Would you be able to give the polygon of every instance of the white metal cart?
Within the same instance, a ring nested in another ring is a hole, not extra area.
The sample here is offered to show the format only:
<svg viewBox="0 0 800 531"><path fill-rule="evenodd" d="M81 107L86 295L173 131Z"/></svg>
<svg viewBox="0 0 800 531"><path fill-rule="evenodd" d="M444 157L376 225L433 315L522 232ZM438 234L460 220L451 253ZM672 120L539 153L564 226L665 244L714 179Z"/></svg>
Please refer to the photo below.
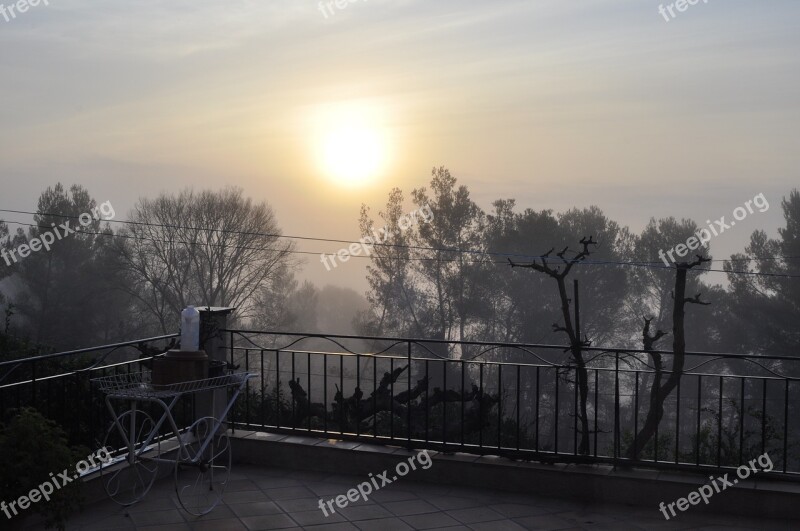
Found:
<svg viewBox="0 0 800 531"><path fill-rule="evenodd" d="M169 385L152 385L151 372L138 372L97 378L92 380L106 394L105 403L114 420L102 443L115 458L101 467L101 480L108 496L124 507L142 500L152 486L158 474L158 463L167 463L174 466L175 488L179 502L186 511L197 516L207 514L221 502L231 469L231 447L227 432L222 426L229 412L250 378L256 377L255 373L233 373L222 376ZM190 394L229 388L232 393L220 418L204 417L197 419L188 429L181 431L176 424L171 412L182 397ZM138 407L140 402L156 404L164 411L156 423L149 414ZM161 458L161 444L172 444L177 442L175 459ZM157 434L166 420L175 438L165 439ZM125 401L130 407L118 413L111 401Z"/></svg>

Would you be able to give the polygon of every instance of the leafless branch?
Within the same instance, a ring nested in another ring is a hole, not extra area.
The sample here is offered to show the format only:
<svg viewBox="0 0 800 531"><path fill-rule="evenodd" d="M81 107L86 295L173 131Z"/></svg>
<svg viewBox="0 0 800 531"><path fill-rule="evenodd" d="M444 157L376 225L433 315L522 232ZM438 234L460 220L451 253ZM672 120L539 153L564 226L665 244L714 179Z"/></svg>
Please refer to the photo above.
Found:
<svg viewBox="0 0 800 531"><path fill-rule="evenodd" d="M701 300L701 293L697 293L695 297L691 298L684 298L684 302L687 303L702 305L706 305L707 306L712 304L709 302L705 302Z"/></svg>

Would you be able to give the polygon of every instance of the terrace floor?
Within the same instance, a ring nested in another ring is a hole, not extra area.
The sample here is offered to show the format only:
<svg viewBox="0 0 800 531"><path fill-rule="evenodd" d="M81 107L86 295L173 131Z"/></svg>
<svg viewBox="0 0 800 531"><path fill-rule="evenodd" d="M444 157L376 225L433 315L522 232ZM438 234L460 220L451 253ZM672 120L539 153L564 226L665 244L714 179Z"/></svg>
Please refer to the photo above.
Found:
<svg viewBox="0 0 800 531"><path fill-rule="evenodd" d="M372 530L385 531L419 529L475 530L576 529L643 530L678 529L798 529L798 522L746 518L692 513L692 509L667 522L657 508L627 507L623 505L590 505L544 497L489 490L417 482L404 478L376 492L369 501L353 503L339 513L325 517L318 506L320 497L327 500L343 494L363 481L364 477L237 464L233 470L223 503L210 514L200 518L192 517L178 508L171 478L159 480L144 501L129 508L121 508L109 500L90 505L69 521L67 529L84 531L133 530L143 531L308 529L313 530Z"/></svg>

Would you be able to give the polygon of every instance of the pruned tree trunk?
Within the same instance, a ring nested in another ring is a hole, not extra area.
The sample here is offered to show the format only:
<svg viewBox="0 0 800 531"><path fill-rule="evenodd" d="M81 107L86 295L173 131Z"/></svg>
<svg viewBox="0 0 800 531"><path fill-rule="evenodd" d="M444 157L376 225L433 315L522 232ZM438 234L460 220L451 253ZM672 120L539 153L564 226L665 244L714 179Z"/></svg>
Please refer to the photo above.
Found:
<svg viewBox="0 0 800 531"><path fill-rule="evenodd" d="M583 347L591 343L587 340L580 337L580 332L572 321L570 310L570 300L567 293L566 284L566 279L574 265L584 260L590 255L589 246L596 244L591 237L579 240L583 248L575 257L569 259L565 257L569 247L556 254L559 259L559 265L554 268L548 261L553 248L541 257L541 264L534 262L522 265L508 260L512 268L517 267L529 268L548 275L556 280L561 302L561 311L564 325L553 324L553 329L567 334L569 341L569 348L575 363L576 384L579 392L579 403L576 408L580 427L580 439L578 451L580 455L589 455L589 421L587 412L588 390L588 371L582 353Z"/></svg>
<svg viewBox="0 0 800 531"><path fill-rule="evenodd" d="M676 275L673 306L673 358L672 367L663 384L664 372L663 362L660 354L654 352L655 343L666 334L660 330L654 335L650 335L650 320L646 319L643 334L644 350L648 352L654 365L654 376L652 381L648 411L644 424L637 434L627 453L628 457L632 459L639 459L642 451L654 436L664 415L664 403L671 393L677 386L683 374L685 363L686 346L685 341L685 305L688 303L708 305L700 300L700 292L693 298L686 298L686 284L688 270L709 260L699 256L696 261L689 263L684 262L676 264Z"/></svg>
<svg viewBox="0 0 800 531"><path fill-rule="evenodd" d="M559 294L561 299L562 316L565 324L562 331L568 334L570 342L570 350L575 363L576 385L578 386L579 402L577 409L578 419L580 426L580 439L578 451L579 455L589 455L589 426L587 409L588 393L588 373L582 351L583 344L578 336L578 332L572 321L570 313L570 301L568 297L564 277L557 278Z"/></svg>

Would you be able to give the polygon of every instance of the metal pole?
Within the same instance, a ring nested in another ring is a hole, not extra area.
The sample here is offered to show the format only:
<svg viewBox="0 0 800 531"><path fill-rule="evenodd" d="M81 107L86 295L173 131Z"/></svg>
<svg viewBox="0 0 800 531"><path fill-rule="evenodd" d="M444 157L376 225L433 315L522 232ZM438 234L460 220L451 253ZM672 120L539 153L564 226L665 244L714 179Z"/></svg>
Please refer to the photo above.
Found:
<svg viewBox="0 0 800 531"><path fill-rule="evenodd" d="M574 279L574 297L575 307L574 311L575 317L575 329L576 337L578 341L580 349L581 333L580 312L579 289L579 284L578 279Z"/></svg>
<svg viewBox="0 0 800 531"><path fill-rule="evenodd" d="M578 453L578 418L582 411L582 409L579 404L579 395L578 391L581 383L580 380L582 377L576 365L574 401L575 399L575 411L573 427L574 451L576 456ZM574 302L575 338L576 344L574 346L579 356L581 355L581 339L580 316L579 287L577 279L574 279Z"/></svg>

